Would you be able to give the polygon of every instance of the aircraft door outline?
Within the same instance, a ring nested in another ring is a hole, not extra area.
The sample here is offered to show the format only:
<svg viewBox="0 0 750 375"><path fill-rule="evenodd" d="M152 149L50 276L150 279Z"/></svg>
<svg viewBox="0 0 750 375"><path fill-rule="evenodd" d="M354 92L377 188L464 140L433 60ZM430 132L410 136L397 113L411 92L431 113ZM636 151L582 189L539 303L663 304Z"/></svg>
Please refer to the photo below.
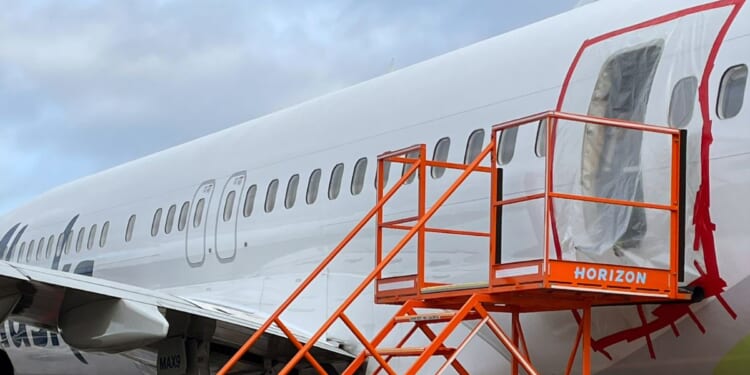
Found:
<svg viewBox="0 0 750 375"><path fill-rule="evenodd" d="M221 263L227 263L235 260L237 249L237 234L239 214L241 209L241 198L246 182L246 171L241 171L230 176L224 186L219 203L219 208L216 212L215 228L213 233L214 237L213 241L217 259ZM231 204L232 208L227 210L227 204ZM228 199L231 193L233 198Z"/></svg>
<svg viewBox="0 0 750 375"><path fill-rule="evenodd" d="M187 263L192 267L199 267L204 264L206 257L206 247L207 243L206 232L208 217L216 182L212 179L204 182L198 187L192 199L186 227L185 253Z"/></svg>

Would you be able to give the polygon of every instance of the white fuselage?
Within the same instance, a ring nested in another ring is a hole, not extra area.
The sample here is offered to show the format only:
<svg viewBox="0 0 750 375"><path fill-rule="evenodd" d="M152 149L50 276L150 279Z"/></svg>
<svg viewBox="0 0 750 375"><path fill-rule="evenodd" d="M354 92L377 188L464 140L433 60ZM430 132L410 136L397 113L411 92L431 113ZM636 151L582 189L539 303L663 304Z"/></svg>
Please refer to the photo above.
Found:
<svg viewBox="0 0 750 375"><path fill-rule="evenodd" d="M62 186L0 218L0 235L18 223L26 227L10 260L50 267L55 260L43 250L37 255L39 239L57 237L77 215L69 251L63 253L57 268L73 272L82 261L94 260L93 276L171 293L200 302L268 315L373 205L376 154L418 143L426 143L430 157L439 138L450 137L449 162L463 162L469 135L476 129L485 129L484 143L492 124L557 107L564 80L582 43L588 39L702 3L697 1L598 2L393 73ZM732 119L719 119L716 107L722 75L729 67L750 62L750 14L744 7L731 25L719 49L708 82L708 106L713 123L710 153L710 206L721 278L726 281L725 298L736 314L750 313L746 245L749 241L750 203L744 196L750 184L750 114L745 107ZM614 360L595 355L596 367L614 373L655 373L682 367L700 373L713 370L734 345L750 333L747 323L732 319L713 299L692 307L708 333L701 337L691 320L677 319L681 334L677 339L665 328L653 333L657 360L649 360L644 338L605 347ZM301 331L312 332L374 265L374 232L371 227L351 244L342 260L336 261L285 318ZM683 22L698 25L685 35L669 30L662 62L654 78L645 121L665 125L673 86L682 73L680 53L694 47L696 57L712 46L690 44L691 38L718 30L730 9L724 9ZM456 282L487 280L487 242L437 238L428 250L428 275L433 281ZM530 315L524 321L533 357L543 374L561 372L577 327L570 312ZM487 180L472 177L435 219L438 225L478 230L487 229ZM520 130L513 158L505 167L505 196L514 196L538 189L543 178L531 172L544 161L535 154L535 130ZM595 311L595 339L641 325L635 306ZM373 305L371 290L354 305L352 316L371 334L389 317L393 308ZM699 164L704 125L697 97L691 122L687 127L692 148L688 151L696 181L700 180ZM505 361L492 345L480 343L468 355L497 358L473 361L472 373L495 374ZM563 110L586 112L592 93L579 87L571 90ZM1 346L27 366L36 366L32 359L43 348L12 343ZM389 214L402 214L414 209L415 183L395 199ZM362 193L355 195L350 191L355 162L364 156L368 160ZM332 171L339 162L344 164L343 181L337 198L328 199ZM637 33L611 42L608 51L616 52L645 43ZM443 177L428 182L432 199L452 183L457 173L448 171ZM322 176L315 203L306 203L310 174L319 167ZM515 222L518 238L539 238L543 228ZM407 251L389 272L402 275L415 265ZM293 207L285 207L290 178L298 173L300 180ZM334 326L327 338L349 342L354 341L343 327ZM269 183L279 181L273 210L266 210ZM692 336L711 342L696 361ZM600 74L601 62L581 65L593 81ZM706 57L688 63L700 81ZM247 194L257 185L252 212L245 216ZM184 202L190 202L185 227L179 230L180 212ZM30 259L19 249L34 239L36 244ZM131 239L126 242L126 229L132 214L135 218ZM77 361L68 348L55 358ZM175 205L174 221L166 232L170 206ZM393 166L389 181L395 181L402 170ZM109 222L106 240L101 239L102 226ZM227 201L233 201L232 212L225 218ZM152 233L157 209L161 209L160 218ZM79 250L77 242L81 228L84 232ZM89 248L91 228L97 228Z"/></svg>

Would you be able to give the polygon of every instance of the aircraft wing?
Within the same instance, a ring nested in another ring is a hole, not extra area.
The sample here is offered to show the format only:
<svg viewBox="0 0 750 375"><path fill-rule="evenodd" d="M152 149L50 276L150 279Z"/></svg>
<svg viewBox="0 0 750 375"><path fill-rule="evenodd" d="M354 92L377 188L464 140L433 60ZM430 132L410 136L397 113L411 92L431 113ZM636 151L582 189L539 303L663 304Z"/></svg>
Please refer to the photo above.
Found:
<svg viewBox="0 0 750 375"><path fill-rule="evenodd" d="M115 353L136 349L159 351L160 345L177 339L194 338L210 342L212 361L229 355L263 324L265 317L193 301L169 294L93 277L21 264L0 261L0 320L10 319L59 332L67 344L79 350ZM248 355L247 360L256 366L264 360L282 361L296 354L296 349L277 327L272 327ZM336 346L320 341L313 350L324 362L350 361L353 356ZM305 343L309 338L291 328L299 341Z"/></svg>

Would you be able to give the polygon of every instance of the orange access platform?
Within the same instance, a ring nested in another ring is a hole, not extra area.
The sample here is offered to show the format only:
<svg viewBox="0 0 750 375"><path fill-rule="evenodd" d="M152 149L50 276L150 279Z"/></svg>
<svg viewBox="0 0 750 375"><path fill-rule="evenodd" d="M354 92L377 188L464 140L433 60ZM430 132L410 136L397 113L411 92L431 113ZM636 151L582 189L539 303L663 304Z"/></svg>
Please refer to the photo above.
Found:
<svg viewBox="0 0 750 375"><path fill-rule="evenodd" d="M362 350L342 374L357 374L370 359L374 373L398 374L389 361L395 357L415 357L412 365L401 373L416 375L433 356L440 356L446 359L436 373L442 373L450 368L458 374L470 374L458 359L460 353L483 326L488 327L511 354L511 372L517 375L522 367L527 374L538 374L530 358L519 316L523 313L546 311L579 310L581 314L577 337L564 373L571 374L580 348L582 374L591 374L591 307L672 302L689 303L692 297L690 291L680 288L684 264L685 130L558 112L545 112L492 126L489 144L468 165L427 159L426 145L421 144L382 154L378 158L377 203L239 350L218 374L226 374L272 325L278 326L299 350L286 364L280 375L307 366L322 374L327 373L309 351L334 323L342 321L362 345ZM669 201L665 204L554 191L553 168L557 128L574 124L669 137L671 146L669 166ZM662 235L669 238L668 267L663 269L570 260L561 256L553 202L562 200L664 211L669 217L669 228ZM373 219L376 223L375 265L371 271L305 344L300 342L283 323L282 315L305 290ZM455 284L426 281L425 259L428 233L460 236L483 237L489 240L487 282ZM499 167L498 156L503 132L514 132L524 126L537 126L545 151L543 186L539 192L503 199L503 168ZM542 228L543 250L538 259L502 263L500 249L504 206L542 201L545 221ZM462 184L474 173L489 174L489 230L485 232L429 226L429 221ZM345 312L363 292L375 283L375 303L401 306L375 337L367 338ZM412 181L417 176L416 216L385 221L384 207L402 187ZM429 206L427 196L427 167L457 170L461 172L450 186ZM384 278L383 271L412 240L416 241L416 273ZM446 340L463 321L479 321L457 347L446 347ZM409 323L412 327L396 346L387 348L380 346L396 326ZM404 172L399 180L386 190L387 171L392 163L404 164ZM511 313L511 333L507 334L493 317L493 313ZM400 231L404 233L395 246L384 249L384 231ZM419 330L431 342L425 347L406 347L407 342ZM430 324L440 324L440 331L433 330ZM417 309L427 309L434 312L422 313Z"/></svg>

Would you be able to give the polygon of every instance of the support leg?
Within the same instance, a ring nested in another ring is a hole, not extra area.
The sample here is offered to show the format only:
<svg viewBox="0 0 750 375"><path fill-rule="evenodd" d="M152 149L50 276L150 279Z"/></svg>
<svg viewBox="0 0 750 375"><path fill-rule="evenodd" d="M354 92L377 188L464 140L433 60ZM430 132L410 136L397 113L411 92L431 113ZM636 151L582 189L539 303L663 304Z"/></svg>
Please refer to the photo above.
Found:
<svg viewBox="0 0 750 375"><path fill-rule="evenodd" d="M591 306L585 306L583 310L583 314L582 345L582 375L590 375L591 373Z"/></svg>
<svg viewBox="0 0 750 375"><path fill-rule="evenodd" d="M511 324L512 328L512 337L513 345L517 348L519 348L519 334L518 330L519 322L519 314L517 309L512 312L512 320ZM514 355L512 358L512 375L519 375L519 363L516 357Z"/></svg>

